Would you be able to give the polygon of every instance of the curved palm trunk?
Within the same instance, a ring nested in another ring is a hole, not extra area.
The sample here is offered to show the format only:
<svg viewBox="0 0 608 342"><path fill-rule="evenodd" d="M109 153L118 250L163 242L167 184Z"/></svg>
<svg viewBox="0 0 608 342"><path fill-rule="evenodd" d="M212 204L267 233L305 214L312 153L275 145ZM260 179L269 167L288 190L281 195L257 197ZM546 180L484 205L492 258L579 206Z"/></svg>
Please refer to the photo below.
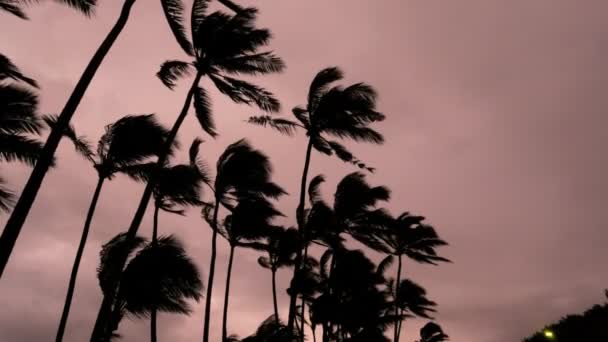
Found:
<svg viewBox="0 0 608 342"><path fill-rule="evenodd" d="M152 246L156 248L158 241L158 224L159 206L157 203L155 206L153 218L153 223ZM157 342L157 309L154 305L151 311L151 342Z"/></svg>
<svg viewBox="0 0 608 342"><path fill-rule="evenodd" d="M229 296L231 276L232 267L233 263L234 251L235 247L231 245L227 272L226 285L225 289L224 308L223 312L222 335L222 342L226 342L228 334L227 333L227 318L228 314Z"/></svg>
<svg viewBox="0 0 608 342"><path fill-rule="evenodd" d="M12 251L46 174L52 162L54 154L67 127L95 74L108 52L127 23L131 9L136 0L125 0L123 7L117 21L96 52L87 66L69 98L49 136L32 172L12 213L0 237L0 277L1 277L10 257Z"/></svg>
<svg viewBox="0 0 608 342"><path fill-rule="evenodd" d="M312 148L312 139L309 139L306 153L303 173L301 182L300 197L299 204L297 208L297 218L299 233L301 237L303 235L304 223L303 221L307 179L310 164ZM290 299L289 313L287 326L289 333L293 331L296 312L296 307L297 293L292 293ZM293 277L292 278L292 282L295 280L300 271L302 260L302 250L298 248L295 261Z"/></svg>
<svg viewBox="0 0 608 342"><path fill-rule="evenodd" d="M280 321L278 310L277 292L276 289L276 269L271 269L272 275L272 286L273 302L275 318L275 321L277 325L281 322Z"/></svg>
<svg viewBox="0 0 608 342"><path fill-rule="evenodd" d="M173 143L182 124L187 116L192 100L195 89L203 75L198 72L190 88L182 109L176 121L173 126L162 150L158 157L157 166L162 165L167 159ZM98 314L95 326L92 333L91 342L97 342L104 333L106 323L112 309L116 290L118 286L118 279L116 279L113 288L104 297L100 308ZM127 232L126 239L134 239L140 226L148 204L152 196L152 191L156 180L153 174L147 184L138 207ZM116 269L120 270L124 268L128 255L124 253L116 264Z"/></svg>
<svg viewBox="0 0 608 342"><path fill-rule="evenodd" d="M400 254L398 257L398 263L397 278L396 282L394 298L395 304L394 313L395 311L395 319L394 338L394 342L398 342L399 341L401 326L401 321L398 316L399 312L398 305L398 296L401 276L402 260L402 258Z"/></svg>
<svg viewBox="0 0 608 342"><path fill-rule="evenodd" d="M68 318L72 300L75 289L76 281L80 264L84 251L94 213L101 191L105 178L101 176L99 176L97 184L90 205L85 222L80 241L72 269L65 301L56 336L56 342L61 342L63 338Z"/></svg>
<svg viewBox="0 0 608 342"><path fill-rule="evenodd" d="M212 222L213 223L212 230L213 228L212 240L211 255L210 260L209 275L207 284L207 288L205 308L205 313L203 335L203 342L209 342L209 336L210 314L213 284L215 267L215 263L217 251L217 224L220 202L218 198L216 198Z"/></svg>

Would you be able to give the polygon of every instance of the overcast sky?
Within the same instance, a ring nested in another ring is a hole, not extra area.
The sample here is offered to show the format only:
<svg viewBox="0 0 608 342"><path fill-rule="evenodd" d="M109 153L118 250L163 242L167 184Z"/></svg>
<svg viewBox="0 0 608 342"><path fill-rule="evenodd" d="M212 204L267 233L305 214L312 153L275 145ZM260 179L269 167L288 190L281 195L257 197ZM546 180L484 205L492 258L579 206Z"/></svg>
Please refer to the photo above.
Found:
<svg viewBox="0 0 608 342"><path fill-rule="evenodd" d="M426 287L439 306L438 321L455 342L516 342L566 313L579 312L602 299L604 287L608 287L607 259L608 183L607 129L608 51L607 1L601 0L462 0L458 1L352 0L248 0L261 10L259 24L274 31L272 47L288 64L284 74L255 80L277 93L287 115L291 107L304 103L309 80L324 66L337 65L345 70L348 82L366 81L379 89L379 107L388 117L379 127L388 140L383 147L350 145L360 158L379 169L369 182L390 186L393 192L390 208L392 212L411 211L425 216L451 245L441 251L455 263L435 268L405 263L405 274ZM69 273L96 176L92 168L77 156L68 142L60 145L58 167L48 174L0 283L0 341L38 342L53 339L63 303ZM164 124L172 123L184 99L185 86L169 92L154 76L161 61L184 57L164 21L159 2L139 0L134 7L130 21L98 72L72 123L94 141L103 133L103 126L126 114L157 113ZM41 112L59 113L86 63L117 17L121 1L102 1L93 20L49 1L28 10L30 22L0 14L0 49L41 85ZM78 342L88 339L101 299L95 275L100 245L128 226L143 187L119 176L103 190L82 266L65 341ZM194 118L189 118L179 138L187 146L196 135L204 137L203 156L212 164L226 145L244 136L272 157L276 180L295 195L305 147L303 135L292 140L242 122L256 110L232 104L213 91L214 113L221 136L214 141L203 134ZM232 288L229 331L246 337L272 310L270 273L256 265L257 254L238 251ZM194 209L187 218L162 213L160 231L179 235L206 276L210 233ZM200 341L202 333L202 302L190 317L159 316L160 341ZM312 174L325 173L329 180L322 191L331 196L337 180L355 169L334 159L314 155ZM227 246L222 240L214 296L213 335L219 339ZM129 321L120 326L125 341L146 341L150 322ZM2 166L2 173L16 190L22 185L29 172L25 168ZM423 321L405 322L405 341L412 341ZM288 303L284 291L289 275L281 274L280 302L284 318ZM280 208L291 215L295 211L296 197L281 200ZM148 236L151 229L149 216L140 231Z"/></svg>

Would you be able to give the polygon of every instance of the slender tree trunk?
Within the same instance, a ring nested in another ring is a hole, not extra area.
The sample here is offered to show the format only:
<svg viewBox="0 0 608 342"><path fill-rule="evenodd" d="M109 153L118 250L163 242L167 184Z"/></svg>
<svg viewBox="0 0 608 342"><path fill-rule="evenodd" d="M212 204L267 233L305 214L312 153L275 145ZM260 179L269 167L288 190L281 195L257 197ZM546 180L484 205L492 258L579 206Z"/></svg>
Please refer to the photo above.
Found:
<svg viewBox="0 0 608 342"><path fill-rule="evenodd" d="M224 303L223 313L222 334L222 342L226 342L228 334L227 333L227 319L228 315L229 297L230 288L231 274L233 262L234 252L235 247L231 245L228 265L227 272Z"/></svg>
<svg viewBox="0 0 608 342"><path fill-rule="evenodd" d="M216 255L217 253L217 225L220 202L219 198L216 198L213 216L212 221L212 230L213 228L211 253L208 280L207 284L207 288L205 308L204 326L203 333L203 342L209 342L209 336L210 316L212 293L214 276Z"/></svg>
<svg viewBox="0 0 608 342"><path fill-rule="evenodd" d="M312 147L312 140L310 137L308 144L305 159L304 167L301 181L300 196L299 204L297 208L297 214L296 212L298 226L300 237L303 237L304 221L304 211L306 191L307 178L310 165ZM288 322L287 326L289 333L293 331L296 312L296 307L297 293L292 293L290 299ZM292 286L300 271L302 260L302 250L298 247L296 256L292 281Z"/></svg>
<svg viewBox="0 0 608 342"><path fill-rule="evenodd" d="M62 342L70 310L80 264L84 251L90 229L90 227L95 210L101 191L105 178L100 175L89 207L81 237L72 269L70 277L65 301L56 336L56 342Z"/></svg>
<svg viewBox="0 0 608 342"><path fill-rule="evenodd" d="M273 268L271 271L272 273L272 286L273 302L275 318L275 321L277 325L281 322L280 321L278 310L277 292L276 289L276 269Z"/></svg>
<svg viewBox="0 0 608 342"><path fill-rule="evenodd" d="M311 328L313 337L313 342L314 342L318 341L316 339L316 326L313 326L313 328Z"/></svg>
<svg viewBox="0 0 608 342"><path fill-rule="evenodd" d="M81 76L49 135L37 162L8 220L0 238L0 279L7 264L15 244L47 172L52 163L55 152L66 129L80 102L100 65L126 24L132 7L136 0L125 0L119 18L94 55Z"/></svg>
<svg viewBox="0 0 608 342"><path fill-rule="evenodd" d="M397 277L394 296L395 306L394 310L395 312L395 317L394 338L394 342L398 342L399 341L400 329L400 319L398 316L399 312L398 305L398 296L400 284L401 275L402 261L402 257L400 254L398 257L398 264Z"/></svg>
<svg viewBox="0 0 608 342"><path fill-rule="evenodd" d="M187 115L191 104L194 92L202 76L201 72L197 74L194 81L188 93L183 107L169 135L161 152L158 157L157 166L162 166L167 159L173 143L181 126ZM104 326L108 316L110 315L116 291L118 287L118 279L115 279L111 291L105 294L98 315L92 335L91 341L96 342L103 332L105 328ZM148 204L152 196L152 190L156 180L154 173L146 186L138 207L127 232L126 239L134 239L140 226ZM128 255L125 252L114 266L118 271L124 268Z"/></svg>
<svg viewBox="0 0 608 342"><path fill-rule="evenodd" d="M155 204L153 219L153 224L152 245L154 249L158 244L158 225L159 205ZM157 308L154 302L151 312L151 342L157 342Z"/></svg>
<svg viewBox="0 0 608 342"><path fill-rule="evenodd" d="M301 303L301 319L300 340L304 342L305 336L305 314L306 304L304 299L302 296ZM303 262L306 262L308 254L308 245L305 237L305 244L306 244L304 249ZM305 235L307 234L302 234Z"/></svg>

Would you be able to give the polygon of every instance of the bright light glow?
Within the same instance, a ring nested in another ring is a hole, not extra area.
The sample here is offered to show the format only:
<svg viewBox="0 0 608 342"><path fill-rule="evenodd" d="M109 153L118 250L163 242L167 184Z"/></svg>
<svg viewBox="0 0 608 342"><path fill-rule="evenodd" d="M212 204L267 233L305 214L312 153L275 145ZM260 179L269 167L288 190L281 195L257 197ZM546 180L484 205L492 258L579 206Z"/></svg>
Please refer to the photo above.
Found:
<svg viewBox="0 0 608 342"><path fill-rule="evenodd" d="M553 339L555 337L553 332L549 330L545 330L544 332L544 336L550 339Z"/></svg>

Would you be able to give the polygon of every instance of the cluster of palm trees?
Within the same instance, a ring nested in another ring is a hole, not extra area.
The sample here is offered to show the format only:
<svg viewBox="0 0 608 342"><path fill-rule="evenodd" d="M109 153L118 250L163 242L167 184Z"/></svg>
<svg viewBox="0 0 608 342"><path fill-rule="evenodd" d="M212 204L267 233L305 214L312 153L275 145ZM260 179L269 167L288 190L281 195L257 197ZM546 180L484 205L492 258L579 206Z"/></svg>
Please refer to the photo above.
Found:
<svg viewBox="0 0 608 342"><path fill-rule="evenodd" d="M54 163L54 153L64 136L97 171L98 179L84 223L55 340L63 341L78 273L94 214L104 182L122 174L146 185L139 205L129 227L102 247L97 273L103 298L90 341L107 342L119 336L120 324L125 317L150 319L150 341L157 341L157 311L189 315L192 301L204 298L203 342L209 342L211 308L219 235L228 241L229 251L222 322L222 341L238 341L239 337L229 334L229 308L231 273L237 247L258 250L260 266L271 271L273 314L261 324L255 333L241 341L304 341L307 333L324 341L399 341L404 320L414 317L431 318L437 304L428 298L425 289L402 274L406 260L435 265L449 260L438 255L436 249L446 244L422 217L406 212L395 217L381 206L391 198L387 187L369 185L364 172L375 170L353 155L339 140L382 144L383 136L371 126L386 117L376 109L376 91L368 84L336 85L344 76L337 66L321 70L312 80L305 105L293 108L294 121L271 114L281 111L280 103L271 92L238 77L282 72L285 63L270 51L261 51L270 42L271 32L254 26L258 10L222 0L223 9L211 12L208 0L194 0L190 14L190 31L186 33L186 10L181 0L160 0L168 25L189 61L166 60L156 75L170 90L187 75L193 78L171 129L160 125L153 114L128 115L107 126L95 149L86 138L78 135L70 122L97 69L124 28L135 0L125 0L119 18L89 63L59 116L38 116L36 82L26 76L6 57L0 54L0 161L22 161L34 168L19 198L0 181L0 209L11 214L0 238L0 278L46 173ZM274 205L287 192L273 181L270 158L243 139L227 146L212 171L200 153L201 139L194 140L189 148L189 163L175 164L172 160L178 149L177 135L192 106L204 134L217 136L208 91L199 84L204 77L233 102L254 106L269 114L250 117L248 122L291 136L302 130L306 135L305 157L294 227L277 226L275 218L283 215ZM161 212L183 215L188 207L200 208L202 223L211 229L210 254L206 283L202 279L198 268L174 234L159 235ZM345 176L337 185L332 204L320 194L324 176L309 177L313 151L336 157L361 169ZM283 268L292 268L292 279L288 287L289 313L285 322L280 319L276 275ZM420 342L440 342L448 338L439 325L431 321L420 330ZM0 9L26 19L24 8L31 0L0 0ZM137 234L150 201L154 201L151 240ZM96 5L96 0L60 0L90 16ZM377 264L364 251L385 255ZM44 144L38 140L45 128L51 129ZM392 340L385 336L392 329Z"/></svg>

